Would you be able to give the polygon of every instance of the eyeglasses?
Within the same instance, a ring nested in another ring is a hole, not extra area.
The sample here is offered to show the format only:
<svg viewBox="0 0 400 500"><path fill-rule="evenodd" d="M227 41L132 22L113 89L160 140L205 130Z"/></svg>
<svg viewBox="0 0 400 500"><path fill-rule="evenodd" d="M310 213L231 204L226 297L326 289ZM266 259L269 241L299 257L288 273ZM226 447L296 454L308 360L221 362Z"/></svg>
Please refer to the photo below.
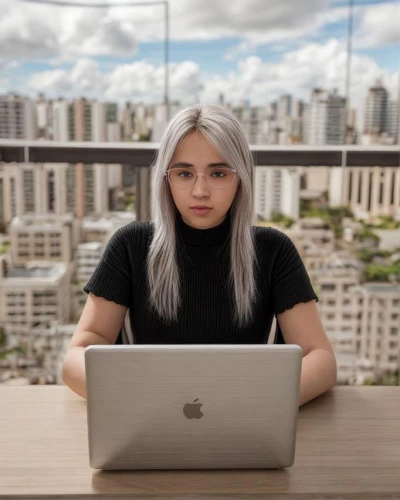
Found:
<svg viewBox="0 0 400 500"><path fill-rule="evenodd" d="M212 188L221 189L227 188L231 183L237 171L229 167L219 167L211 168L205 173L197 173L190 169L179 167L175 167L168 170L164 175L168 177L169 182L175 187L179 189L187 189L193 186L198 176L203 175L207 184Z"/></svg>

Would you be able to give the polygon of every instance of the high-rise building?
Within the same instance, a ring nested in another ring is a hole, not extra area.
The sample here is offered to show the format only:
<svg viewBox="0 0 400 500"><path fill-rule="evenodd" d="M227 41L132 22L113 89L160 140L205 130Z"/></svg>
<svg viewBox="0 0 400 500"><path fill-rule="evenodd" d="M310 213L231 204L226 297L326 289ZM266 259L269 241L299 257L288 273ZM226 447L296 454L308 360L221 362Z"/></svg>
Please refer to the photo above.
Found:
<svg viewBox="0 0 400 500"><path fill-rule="evenodd" d="M75 135L74 139L77 141L92 141L92 103L88 99L84 98L80 98L73 102L74 121L75 129Z"/></svg>
<svg viewBox="0 0 400 500"><path fill-rule="evenodd" d="M0 196L1 216L0 222L4 225L11 221L12 218L18 215L18 206L17 183L17 166L11 164L0 163ZM9 166L12 165L13 169Z"/></svg>
<svg viewBox="0 0 400 500"><path fill-rule="evenodd" d="M375 86L371 87L368 92L365 105L365 109L364 132L371 135L378 134L378 135L386 131L387 123L387 116L388 94L387 90L382 85L381 81L378 80Z"/></svg>
<svg viewBox="0 0 400 500"><path fill-rule="evenodd" d="M37 129L37 138L42 139L46 139L50 140L53 138L52 121L52 102L45 98L44 94L39 94L39 95L36 101Z"/></svg>
<svg viewBox="0 0 400 500"><path fill-rule="evenodd" d="M291 111L291 116L294 118L301 118L303 114L304 110L304 102L300 99L293 99Z"/></svg>
<svg viewBox="0 0 400 500"><path fill-rule="evenodd" d="M123 140L133 140L134 120L133 122L134 116L134 111L130 102L126 102L125 106L122 110L122 136Z"/></svg>
<svg viewBox="0 0 400 500"><path fill-rule="evenodd" d="M154 118L152 127L151 142L159 142L167 126L167 109L165 104L161 104L154 107ZM147 134L150 127L145 118L145 109L143 105L135 107L135 139L139 141L141 134ZM179 102L170 102L169 106L170 112L169 120L171 120L183 107Z"/></svg>
<svg viewBox="0 0 400 500"><path fill-rule="evenodd" d="M104 103L96 100L92 102L92 140L95 142L102 142L106 141L106 119L105 114L106 112Z"/></svg>
<svg viewBox="0 0 400 500"><path fill-rule="evenodd" d="M106 132L106 140L110 142L120 142L122 138L122 128L119 122L118 111L118 107L117 103L110 102L106 102L104 105L105 110Z"/></svg>
<svg viewBox="0 0 400 500"><path fill-rule="evenodd" d="M53 140L63 142L70 141L74 140L75 130L73 122L73 108L66 100L62 99L58 99L57 101L53 101L52 106L52 122Z"/></svg>
<svg viewBox="0 0 400 500"><path fill-rule="evenodd" d="M281 212L285 215L296 220L300 218L300 173L298 167L287 167L282 169L282 175L281 180L282 184L281 199Z"/></svg>
<svg viewBox="0 0 400 500"><path fill-rule="evenodd" d="M71 212L77 215L78 205L78 200L76 188L76 166L65 163L56 163L18 164L9 163L0 165L0 201L2 218L0 222L7 224L16 216L22 216L30 214L43 215L53 214L64 215ZM90 164L83 166L83 200L82 205L85 215L111 211L117 209L118 193L122 188L122 164Z"/></svg>
<svg viewBox="0 0 400 500"><path fill-rule="evenodd" d="M0 137L8 139L36 139L37 134L36 108L34 103L28 98L13 93L9 93L6 95L0 95Z"/></svg>
<svg viewBox="0 0 400 500"><path fill-rule="evenodd" d="M398 128L399 124L400 102L395 100L388 100L387 111L387 116L386 131L388 136L392 139L395 144L398 140L399 132Z"/></svg>
<svg viewBox="0 0 400 500"><path fill-rule="evenodd" d="M85 215L98 214L116 209L117 197L118 192L122 189L122 164L84 164L84 184L85 206Z"/></svg>
<svg viewBox="0 0 400 500"><path fill-rule="evenodd" d="M31 214L41 215L52 214L64 215L69 212L75 212L75 176L74 167L65 163L40 163L34 164L30 163L16 164L10 163L0 166L0 179L2 179L2 191L0 188L0 196L3 200L3 223L8 224L13 217Z"/></svg>
<svg viewBox="0 0 400 500"><path fill-rule="evenodd" d="M312 91L311 100L304 113L305 129L305 143L312 145L339 145L344 144L345 138L345 116L346 100L338 95L336 91L331 93L318 88Z"/></svg>
<svg viewBox="0 0 400 500"><path fill-rule="evenodd" d="M248 141L250 145L265 143L265 138L263 132L263 123L266 117L266 109L263 107L246 107L242 109L240 121L245 134Z"/></svg>
<svg viewBox="0 0 400 500"><path fill-rule="evenodd" d="M285 94L280 96L277 102L277 114L278 126L281 128L285 128L285 122L286 118L292 116L292 96L288 94Z"/></svg>
<svg viewBox="0 0 400 500"><path fill-rule="evenodd" d="M273 213L280 213L297 220L299 216L300 176L298 167L256 167L255 172L254 196L255 202L255 213L267 220L270 220Z"/></svg>
<svg viewBox="0 0 400 500"><path fill-rule="evenodd" d="M375 216L380 215L389 215L395 217L400 216L400 169L397 167L377 167L334 167L330 168L329 201L331 206L348 206L361 217Z"/></svg>

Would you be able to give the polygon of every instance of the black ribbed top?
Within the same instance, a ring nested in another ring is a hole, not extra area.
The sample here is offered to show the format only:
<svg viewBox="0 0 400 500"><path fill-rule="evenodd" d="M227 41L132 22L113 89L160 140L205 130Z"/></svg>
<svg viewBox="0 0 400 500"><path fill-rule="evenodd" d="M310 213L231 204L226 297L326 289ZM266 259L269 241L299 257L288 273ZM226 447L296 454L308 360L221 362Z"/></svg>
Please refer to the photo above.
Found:
<svg viewBox="0 0 400 500"><path fill-rule="evenodd" d="M253 320L247 326L240 328L233 324L234 309L234 297L228 286L231 218L229 211L227 217L218 226L208 229L197 229L186 224L178 212L176 222L178 264L182 277L181 286L182 304L177 322L168 323L158 316L155 311L147 306L148 289L146 271L146 258L154 229L153 222L132 222L116 231L107 244L99 263L84 289L86 293L91 292L129 308L131 325L135 344L213 344L264 343L268 341L273 317L300 302L318 300L298 251L289 237L277 229L254 226L252 228L260 270L255 277L259 288L259 298L255 305ZM120 334L116 343L122 343Z"/></svg>
<svg viewBox="0 0 400 500"><path fill-rule="evenodd" d="M186 224L178 212L176 219L177 234L187 245L194 246L209 246L221 244L228 238L230 230L230 211L222 223L210 229L200 229L194 228Z"/></svg>

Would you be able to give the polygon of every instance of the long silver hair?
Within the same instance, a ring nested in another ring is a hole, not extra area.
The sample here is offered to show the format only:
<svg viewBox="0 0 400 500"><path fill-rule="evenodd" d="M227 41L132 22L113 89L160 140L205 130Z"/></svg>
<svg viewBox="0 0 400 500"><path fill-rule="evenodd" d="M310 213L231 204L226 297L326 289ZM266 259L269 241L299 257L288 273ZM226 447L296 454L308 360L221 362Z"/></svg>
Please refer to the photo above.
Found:
<svg viewBox="0 0 400 500"><path fill-rule="evenodd" d="M154 225L154 232L147 258L147 274L149 290L148 304L167 322L176 321L181 303L181 284L176 252L176 221L177 211L165 173L168 168L176 150L185 136L191 132L198 131L211 143L221 156L237 173L239 181L237 191L230 208L231 224L229 288L233 292L236 305L233 321L241 328L253 318L253 306L258 296L255 274L258 269L258 265L251 227L255 219L253 198L254 166L252 157L246 137L240 124L233 114L223 108L212 105L192 105L179 112L169 123L161 139L157 156L151 167L151 215Z"/></svg>

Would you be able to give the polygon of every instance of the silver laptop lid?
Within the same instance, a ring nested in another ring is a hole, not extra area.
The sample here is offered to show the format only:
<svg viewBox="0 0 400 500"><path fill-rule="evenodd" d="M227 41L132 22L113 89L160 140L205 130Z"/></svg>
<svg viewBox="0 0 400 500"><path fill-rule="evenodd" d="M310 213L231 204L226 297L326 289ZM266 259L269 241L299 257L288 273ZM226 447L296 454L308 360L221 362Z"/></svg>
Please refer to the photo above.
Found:
<svg viewBox="0 0 400 500"><path fill-rule="evenodd" d="M294 461L302 351L299 345L214 345L142 345L90 346L85 349L89 454L91 467L105 469L263 468L290 467Z"/></svg>

